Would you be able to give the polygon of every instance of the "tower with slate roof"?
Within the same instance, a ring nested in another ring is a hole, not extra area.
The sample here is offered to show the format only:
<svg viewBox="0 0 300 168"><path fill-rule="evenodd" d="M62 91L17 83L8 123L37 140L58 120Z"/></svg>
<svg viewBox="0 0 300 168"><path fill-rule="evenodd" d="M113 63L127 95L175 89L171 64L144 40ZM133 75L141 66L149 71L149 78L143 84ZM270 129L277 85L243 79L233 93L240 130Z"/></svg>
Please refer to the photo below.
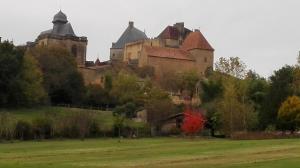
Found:
<svg viewBox="0 0 300 168"><path fill-rule="evenodd" d="M110 60L113 61L123 61L123 57L125 45L129 43L135 42L148 39L148 38L145 33L138 29L134 27L134 22L130 21L128 26L127 28L118 40L117 42L113 43L112 42L112 46L110 50Z"/></svg>
<svg viewBox="0 0 300 168"><path fill-rule="evenodd" d="M52 22L53 24L53 28L49 30L41 32L40 34L36 40L36 44L40 46L56 46L63 47L69 50L70 52L75 58L79 67L84 67L85 65L86 59L87 37L79 37L75 34L71 24L68 22L67 17L62 11L59 11L54 17Z"/></svg>

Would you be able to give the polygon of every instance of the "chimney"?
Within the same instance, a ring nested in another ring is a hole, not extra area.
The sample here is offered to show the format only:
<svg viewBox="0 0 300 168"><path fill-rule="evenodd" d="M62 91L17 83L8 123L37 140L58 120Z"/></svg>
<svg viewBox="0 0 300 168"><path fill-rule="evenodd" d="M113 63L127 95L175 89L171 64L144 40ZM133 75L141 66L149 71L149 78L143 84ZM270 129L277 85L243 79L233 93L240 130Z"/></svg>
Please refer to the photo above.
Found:
<svg viewBox="0 0 300 168"><path fill-rule="evenodd" d="M133 21L129 21L129 27L133 28L134 26L134 22Z"/></svg>
<svg viewBox="0 0 300 168"><path fill-rule="evenodd" d="M180 33L183 33L184 29L184 22L179 22L173 25Z"/></svg>

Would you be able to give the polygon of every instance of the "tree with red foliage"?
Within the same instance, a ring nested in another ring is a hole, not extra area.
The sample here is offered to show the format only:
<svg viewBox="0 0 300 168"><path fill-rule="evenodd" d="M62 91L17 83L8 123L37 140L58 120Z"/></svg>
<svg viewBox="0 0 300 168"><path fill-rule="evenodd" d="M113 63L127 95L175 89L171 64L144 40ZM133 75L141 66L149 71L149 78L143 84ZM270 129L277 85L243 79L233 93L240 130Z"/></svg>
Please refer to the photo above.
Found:
<svg viewBox="0 0 300 168"><path fill-rule="evenodd" d="M204 126L206 121L203 115L200 111L196 111L191 109L186 109L184 113L184 119L183 124L181 128L183 132L187 135L194 135L202 130L203 130Z"/></svg>

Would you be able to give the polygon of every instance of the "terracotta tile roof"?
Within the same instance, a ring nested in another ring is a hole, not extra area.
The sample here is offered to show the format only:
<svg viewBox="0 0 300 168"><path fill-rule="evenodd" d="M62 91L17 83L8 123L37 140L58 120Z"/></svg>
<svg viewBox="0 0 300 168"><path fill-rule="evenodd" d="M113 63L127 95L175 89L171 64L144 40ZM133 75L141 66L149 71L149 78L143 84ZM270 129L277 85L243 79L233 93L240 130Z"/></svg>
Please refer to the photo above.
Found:
<svg viewBox="0 0 300 168"><path fill-rule="evenodd" d="M214 49L212 47L203 35L199 30L195 30L197 31L190 33L184 41L181 47L184 50L189 51L187 50L197 49L201 49L205 50L214 51Z"/></svg>
<svg viewBox="0 0 300 168"><path fill-rule="evenodd" d="M192 61L196 61L193 59L189 56L189 52L180 49L170 48L155 47L151 46L145 46L145 51L148 56L164 58L173 59L185 60Z"/></svg>
<svg viewBox="0 0 300 168"><path fill-rule="evenodd" d="M167 26L161 33L158 37L164 39L173 39L177 40L179 37L179 33L177 29L175 27L171 26Z"/></svg>

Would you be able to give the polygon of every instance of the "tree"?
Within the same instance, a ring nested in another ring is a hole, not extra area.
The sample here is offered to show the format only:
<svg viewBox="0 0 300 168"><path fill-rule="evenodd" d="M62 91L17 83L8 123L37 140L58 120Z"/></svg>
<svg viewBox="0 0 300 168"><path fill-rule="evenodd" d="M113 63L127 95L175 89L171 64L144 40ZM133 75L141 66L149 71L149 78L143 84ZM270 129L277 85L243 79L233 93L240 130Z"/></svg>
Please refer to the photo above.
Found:
<svg viewBox="0 0 300 168"><path fill-rule="evenodd" d="M194 135L200 132L204 127L206 121L205 121L204 117L200 112L191 110L192 109L186 109L184 113L184 119L183 123L182 128L181 128L183 132L187 135Z"/></svg>
<svg viewBox="0 0 300 168"><path fill-rule="evenodd" d="M231 57L228 59L222 57L218 59L220 60L215 64L215 67L216 71L233 76L233 77L241 79L244 78L247 72L246 71L246 65L237 57Z"/></svg>
<svg viewBox="0 0 300 168"><path fill-rule="evenodd" d="M287 97L293 95L293 91L292 87L291 87L294 80L293 73L294 75L294 67L286 65L280 69L274 72L274 73L270 78L270 85L268 91L267 90L265 101L264 101L262 109L263 113L260 113L259 117L260 123L260 124L264 130L268 125L276 125L277 123L277 114L280 107L281 103L287 99Z"/></svg>
<svg viewBox="0 0 300 168"><path fill-rule="evenodd" d="M6 41L7 42L0 43L0 101L0 105L5 106L30 106L41 103L45 98L45 92L42 86L42 75L36 61L33 57L28 56L24 56L24 49L16 47L13 44Z"/></svg>
<svg viewBox="0 0 300 168"><path fill-rule="evenodd" d="M127 118L132 118L136 117L136 114L137 108L135 104L131 102L127 103L126 104L121 106L117 106L113 111L114 114L117 115L122 115L126 117Z"/></svg>
<svg viewBox="0 0 300 168"><path fill-rule="evenodd" d="M109 92L100 85L96 84L91 84L87 86L86 87L86 91L85 104L90 106L94 106L98 107L99 106L107 106L109 103Z"/></svg>
<svg viewBox="0 0 300 168"><path fill-rule="evenodd" d="M199 82L200 78L200 77L197 73L196 71L187 71L183 73L182 72L180 79L181 77L182 84L181 84L184 88L185 90L189 91L190 95L190 96L192 99L196 90L197 83Z"/></svg>
<svg viewBox="0 0 300 168"><path fill-rule="evenodd" d="M253 104L249 102L246 96L245 95L244 89L241 83L241 81L235 78L228 78L224 83L224 89L223 98L218 101L218 104L217 109L220 114L221 117L222 129L225 134L225 135L230 136L233 132L240 131L246 131L252 129L257 122L257 113L254 111Z"/></svg>
<svg viewBox="0 0 300 168"><path fill-rule="evenodd" d="M210 102L214 100L222 95L223 89L222 81L219 79L209 78L201 81L201 89L202 87L200 94L201 100L205 103L206 103Z"/></svg>
<svg viewBox="0 0 300 168"><path fill-rule="evenodd" d="M47 96L45 90L43 86L43 75L39 67L38 68L38 63L36 59L30 55L25 55L24 59L23 60L21 76L22 79L20 84L23 91L24 99L24 103L30 106L43 102L45 102Z"/></svg>
<svg viewBox="0 0 300 168"><path fill-rule="evenodd" d="M112 91L111 89L110 95L118 100L118 104L125 104L128 102L132 102L138 105L139 105L143 104L142 100L143 94L143 90L141 89L141 85L139 85L138 80L139 79L135 76L124 72L120 72L117 76L115 80L113 80Z"/></svg>
<svg viewBox="0 0 300 168"><path fill-rule="evenodd" d="M190 98L193 98L194 95L196 90L197 84L198 84L200 80L200 76L196 71L192 70L191 71L187 71L176 73L171 73L173 72L168 73L164 73L164 75L160 82L161 87L165 89L166 90L176 92L181 91L179 92L188 91Z"/></svg>
<svg viewBox="0 0 300 168"><path fill-rule="evenodd" d="M167 93L160 89L155 87L153 87L147 94L147 99L145 105L145 106L147 113L147 121L150 125L151 127L151 131L152 135L155 135L160 132L160 129L162 124L164 120L172 114L173 114L175 110L172 101L169 97L168 93Z"/></svg>
<svg viewBox="0 0 300 168"><path fill-rule="evenodd" d="M218 103L222 98L224 90L223 85L223 75L218 72L210 72L206 79L201 80L201 85L200 96L202 103L202 107L207 110L206 111L206 128L210 129L211 135L211 136L215 137L215 131L219 129L221 125L221 118L220 114L217 109Z"/></svg>
<svg viewBox="0 0 300 168"><path fill-rule="evenodd" d="M283 129L287 129L293 132L300 126L300 98L296 96L293 96L289 97L284 101L279 109L278 114L278 118L281 122L281 126Z"/></svg>
<svg viewBox="0 0 300 168"><path fill-rule="evenodd" d="M84 93L84 84L82 76L78 71L77 66L75 59L70 52L63 48L57 47L38 47L30 50L27 54L31 55L37 59L39 63L43 73L44 81L44 87L48 93L49 96L52 104L80 104L82 101Z"/></svg>
<svg viewBox="0 0 300 168"><path fill-rule="evenodd" d="M123 127L124 129L125 121L125 116L123 114L119 114L115 113L114 116L114 126L116 130L117 128L118 132L118 137L121 138L122 132Z"/></svg>

